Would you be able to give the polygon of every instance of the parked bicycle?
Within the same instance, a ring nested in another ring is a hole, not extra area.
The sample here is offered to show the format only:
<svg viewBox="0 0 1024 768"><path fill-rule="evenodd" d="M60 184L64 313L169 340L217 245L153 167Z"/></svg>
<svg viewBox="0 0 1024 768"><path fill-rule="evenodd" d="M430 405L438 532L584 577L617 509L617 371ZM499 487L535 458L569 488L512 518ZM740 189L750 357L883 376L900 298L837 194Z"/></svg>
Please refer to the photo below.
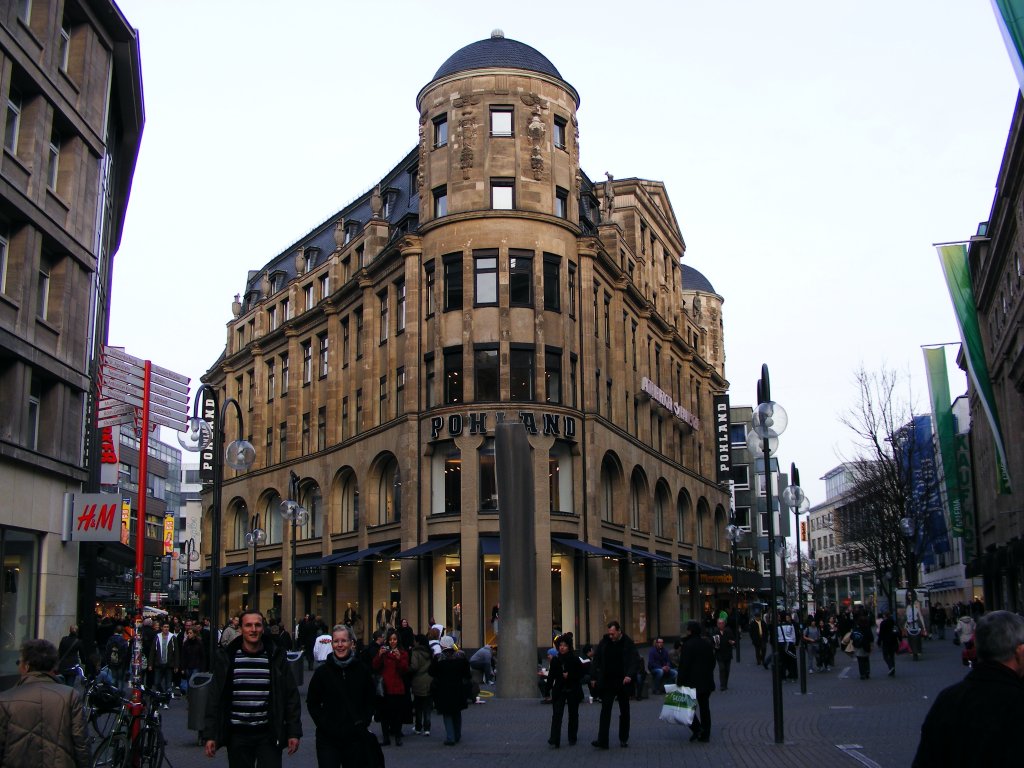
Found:
<svg viewBox="0 0 1024 768"><path fill-rule="evenodd" d="M93 768L160 768L165 761L170 764L165 755L166 740L162 732L162 707L171 700L171 694L142 688L140 700L120 699L121 704L111 730L101 743L95 754L92 764Z"/></svg>

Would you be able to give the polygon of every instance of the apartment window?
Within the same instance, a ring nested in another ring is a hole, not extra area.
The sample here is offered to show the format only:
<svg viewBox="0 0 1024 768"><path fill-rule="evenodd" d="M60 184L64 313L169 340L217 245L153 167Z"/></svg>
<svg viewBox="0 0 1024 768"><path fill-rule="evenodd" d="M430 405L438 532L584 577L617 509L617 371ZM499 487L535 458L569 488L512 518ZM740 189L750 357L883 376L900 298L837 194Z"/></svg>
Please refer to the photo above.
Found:
<svg viewBox="0 0 1024 768"><path fill-rule="evenodd" d="M604 297L604 308L603 317L606 346L610 346L611 342L610 327L610 314L611 296L605 292Z"/></svg>
<svg viewBox="0 0 1024 768"><path fill-rule="evenodd" d="M569 381L570 391L570 407L577 408L577 371L578 359L575 354L571 354L570 359L570 377Z"/></svg>
<svg viewBox="0 0 1024 768"><path fill-rule="evenodd" d="M345 318L341 323L342 335L342 368L347 367L348 365L350 350L350 326L349 319Z"/></svg>
<svg viewBox="0 0 1024 768"><path fill-rule="evenodd" d="M379 408L378 419L379 423L383 423L387 417L387 375L379 377Z"/></svg>
<svg viewBox="0 0 1024 768"><path fill-rule="evenodd" d="M280 356L281 368L281 388L280 392L281 396L287 396L289 385L289 356L285 354Z"/></svg>
<svg viewBox="0 0 1024 768"><path fill-rule="evenodd" d="M271 464L273 453L273 427L266 427L266 446L264 454L266 458L267 465Z"/></svg>
<svg viewBox="0 0 1024 768"><path fill-rule="evenodd" d="M554 214L560 218L567 218L568 214L568 191L561 188L556 188L555 199L555 205Z"/></svg>
<svg viewBox="0 0 1024 768"><path fill-rule="evenodd" d="M357 235L359 231L360 224L355 221L346 222L345 229L344 244L347 244L353 241Z"/></svg>
<svg viewBox="0 0 1024 768"><path fill-rule="evenodd" d="M38 449L41 405L42 395L42 389L38 378L33 375L31 381L28 401L27 426L25 446L34 451Z"/></svg>
<svg viewBox="0 0 1024 768"><path fill-rule="evenodd" d="M477 347L474 352L474 382L475 388L474 401L478 402L495 401L499 400L499 352L497 347Z"/></svg>
<svg viewBox="0 0 1024 768"><path fill-rule="evenodd" d="M278 316L276 307L271 307L267 309L268 327L268 331L273 331L277 329L278 325Z"/></svg>
<svg viewBox="0 0 1024 768"><path fill-rule="evenodd" d="M524 251L510 250L509 269L509 300L511 306L532 306L533 302L532 296L533 278L532 262L533 263L532 252Z"/></svg>
<svg viewBox="0 0 1024 768"><path fill-rule="evenodd" d="M12 86L9 91L5 122L4 147L10 154L16 154L19 134L21 113L22 109L22 98L20 92Z"/></svg>
<svg viewBox="0 0 1024 768"><path fill-rule="evenodd" d="M286 322L287 321L293 318L293 310L288 299L281 300L281 313L282 321Z"/></svg>
<svg viewBox="0 0 1024 768"><path fill-rule="evenodd" d="M304 309L307 311L312 309L315 304L314 286L310 284L303 287L304 302Z"/></svg>
<svg viewBox="0 0 1024 768"><path fill-rule="evenodd" d="M312 345L311 341L306 341L301 344L303 358L302 375L302 380L304 385L310 384L312 379Z"/></svg>
<svg viewBox="0 0 1024 768"><path fill-rule="evenodd" d="M404 392L406 384L406 373L404 365L396 368L395 382L396 380L396 395L395 402L396 416L400 416L404 411Z"/></svg>
<svg viewBox="0 0 1024 768"><path fill-rule="evenodd" d="M425 300L426 304L425 309L425 316L430 317L434 315L436 310L435 289L435 267L433 261L425 265Z"/></svg>
<svg viewBox="0 0 1024 768"><path fill-rule="evenodd" d="M463 402L463 373L462 346L448 348L444 349L444 403L450 404Z"/></svg>
<svg viewBox="0 0 1024 768"><path fill-rule="evenodd" d="M279 444L278 461L283 463L286 459L287 453L287 423L282 421L279 425Z"/></svg>
<svg viewBox="0 0 1024 768"><path fill-rule="evenodd" d="M342 440L348 439L349 433L349 400L348 396L344 396L342 400L342 412L341 416L342 434Z"/></svg>
<svg viewBox="0 0 1024 768"><path fill-rule="evenodd" d="M311 423L310 412L302 413L301 422L301 455L305 456L310 453Z"/></svg>
<svg viewBox="0 0 1024 768"><path fill-rule="evenodd" d="M317 450L321 451L326 448L327 426L327 422L326 407L321 407L318 409L317 422Z"/></svg>
<svg viewBox="0 0 1024 768"><path fill-rule="evenodd" d="M437 403L437 399L434 393L434 356L432 353L423 356L423 380L424 384L423 389L427 406L427 408L433 408Z"/></svg>
<svg viewBox="0 0 1024 768"><path fill-rule="evenodd" d="M566 138L567 120L557 116L554 119L553 136L552 136L554 147L561 149L567 149Z"/></svg>
<svg viewBox="0 0 1024 768"><path fill-rule="evenodd" d="M280 272L275 272L270 278L270 294L272 295L280 291L284 285L284 275Z"/></svg>
<svg viewBox="0 0 1024 768"><path fill-rule="evenodd" d="M512 210L514 207L514 180L510 178L491 178L491 208L495 210Z"/></svg>
<svg viewBox="0 0 1024 768"><path fill-rule="evenodd" d="M354 342L355 350L355 355L357 360L362 358L363 354L362 335L363 337L363 322L362 309L359 308L354 311L355 321L355 338Z"/></svg>
<svg viewBox="0 0 1024 768"><path fill-rule="evenodd" d="M247 410L252 411L255 399L255 370L250 370L247 375L248 390L247 395Z"/></svg>
<svg viewBox="0 0 1024 768"><path fill-rule="evenodd" d="M545 392L546 402L556 404L562 403L562 354L560 349L550 349L545 352Z"/></svg>
<svg viewBox="0 0 1024 768"><path fill-rule="evenodd" d="M326 377L328 373L328 351L329 347L327 334L323 334L318 337L319 354L318 357L318 370L320 379Z"/></svg>
<svg viewBox="0 0 1024 768"><path fill-rule="evenodd" d="M59 41L58 58L58 64L59 68L62 72L67 73L69 61L70 41L70 33L66 18L62 23L59 33L60 37Z"/></svg>
<svg viewBox="0 0 1024 768"><path fill-rule="evenodd" d="M61 147L61 139L57 131L51 132L48 150L46 185L51 191L56 192L59 172L59 168Z"/></svg>
<svg viewBox="0 0 1024 768"><path fill-rule="evenodd" d="M319 287L320 285L319 294L321 300L326 299L330 293L330 278L329 274L325 274L319 277Z"/></svg>
<svg viewBox="0 0 1024 768"><path fill-rule="evenodd" d="M498 509L498 497L497 490L494 439L488 439L478 451L479 463L479 486L480 492L479 505L481 510L494 511Z"/></svg>
<svg viewBox="0 0 1024 768"><path fill-rule="evenodd" d="M530 401L534 399L534 350L528 347L512 348L510 352L510 401Z"/></svg>
<svg viewBox="0 0 1024 768"><path fill-rule="evenodd" d="M387 342L389 331L389 297L387 289L378 294L380 310L380 343Z"/></svg>
<svg viewBox="0 0 1024 768"><path fill-rule="evenodd" d="M356 434L360 433L362 425L363 401L363 393L361 388L356 390L355 413L355 432Z"/></svg>
<svg viewBox="0 0 1024 768"><path fill-rule="evenodd" d="M550 254L544 254L543 277L544 309L551 311L560 311L560 258Z"/></svg>
<svg viewBox="0 0 1024 768"><path fill-rule="evenodd" d="M513 135L513 107L492 107L490 111L490 130L491 136L502 137L508 137Z"/></svg>
<svg viewBox="0 0 1024 768"><path fill-rule="evenodd" d="M576 314L576 265L570 262L568 265L567 276L568 310L569 316L574 318Z"/></svg>
<svg viewBox="0 0 1024 768"><path fill-rule="evenodd" d="M433 200L433 212L434 218L439 218L447 215L448 211L447 200L447 190L446 186L441 186L432 190Z"/></svg>
<svg viewBox="0 0 1024 768"><path fill-rule="evenodd" d="M17 17L21 22L27 26L30 24L31 18L32 0L16 0L16 11Z"/></svg>
<svg viewBox="0 0 1024 768"><path fill-rule="evenodd" d="M268 402L273 401L275 396L276 386L275 363L274 359L266 362L267 382L267 398Z"/></svg>
<svg viewBox="0 0 1024 768"><path fill-rule="evenodd" d="M463 287L462 258L461 254L450 254L443 257L444 303L444 311L461 310L463 306Z"/></svg>
<svg viewBox="0 0 1024 768"><path fill-rule="evenodd" d="M493 305L498 303L497 288L497 279L498 257L497 251L474 251L475 295L475 305Z"/></svg>
<svg viewBox="0 0 1024 768"><path fill-rule="evenodd" d="M406 325L406 285L405 280L400 280L395 283L396 295L396 334L404 332Z"/></svg>
<svg viewBox="0 0 1024 768"><path fill-rule="evenodd" d="M42 262L39 269L37 287L37 316L41 319L45 320L48 316L50 293L50 266L47 262Z"/></svg>
<svg viewBox="0 0 1024 768"><path fill-rule="evenodd" d="M734 522L738 527L749 530L751 521L750 518L750 507L741 507L737 506L735 510Z"/></svg>
<svg viewBox="0 0 1024 768"><path fill-rule="evenodd" d="M447 115L437 116L433 121L433 146L436 148L446 145L448 141L448 124Z"/></svg>

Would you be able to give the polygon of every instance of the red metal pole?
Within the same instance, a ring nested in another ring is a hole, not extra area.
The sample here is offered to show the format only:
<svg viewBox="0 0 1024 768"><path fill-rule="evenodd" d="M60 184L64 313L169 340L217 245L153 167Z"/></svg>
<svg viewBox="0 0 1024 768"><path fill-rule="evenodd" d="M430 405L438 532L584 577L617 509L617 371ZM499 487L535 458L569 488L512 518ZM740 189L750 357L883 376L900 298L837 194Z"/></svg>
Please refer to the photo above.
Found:
<svg viewBox="0 0 1024 768"><path fill-rule="evenodd" d="M145 520L148 480L148 447L151 362L146 359L144 367L143 402L142 415L142 432L140 440L138 507L138 515L136 535L135 584L135 595L137 612L140 622L142 613L145 533Z"/></svg>

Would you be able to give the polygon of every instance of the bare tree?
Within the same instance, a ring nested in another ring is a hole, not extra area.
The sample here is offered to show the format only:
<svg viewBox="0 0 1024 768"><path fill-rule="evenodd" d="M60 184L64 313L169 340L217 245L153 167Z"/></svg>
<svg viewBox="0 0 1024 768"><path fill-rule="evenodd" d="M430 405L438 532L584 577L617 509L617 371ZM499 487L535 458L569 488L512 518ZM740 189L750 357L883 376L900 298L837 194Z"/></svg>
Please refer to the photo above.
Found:
<svg viewBox="0 0 1024 768"><path fill-rule="evenodd" d="M930 431L923 437L924 422L914 412L910 400L901 398L899 378L891 369L871 374L862 367L856 374L860 400L841 420L856 436L855 454L846 464L854 477L832 519L837 538L854 559L870 566L880 589L889 597L891 605L901 573L910 588L916 586L916 567L932 542L933 506L940 502Z"/></svg>

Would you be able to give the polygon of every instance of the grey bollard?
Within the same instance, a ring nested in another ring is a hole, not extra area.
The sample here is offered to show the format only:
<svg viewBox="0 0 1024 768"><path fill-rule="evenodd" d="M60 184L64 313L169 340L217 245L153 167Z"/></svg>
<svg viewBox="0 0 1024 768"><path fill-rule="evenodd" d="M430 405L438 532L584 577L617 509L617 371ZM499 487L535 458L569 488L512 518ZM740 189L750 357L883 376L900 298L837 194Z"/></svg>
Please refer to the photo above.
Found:
<svg viewBox="0 0 1024 768"><path fill-rule="evenodd" d="M303 662L304 651L300 650L298 651L291 651L287 652L287 662L293 676L297 687L302 687L304 680L304 660Z"/></svg>
<svg viewBox="0 0 1024 768"><path fill-rule="evenodd" d="M188 710L187 729L197 731L201 731L203 727L213 678L212 674L207 672L196 672L189 678L187 696Z"/></svg>

